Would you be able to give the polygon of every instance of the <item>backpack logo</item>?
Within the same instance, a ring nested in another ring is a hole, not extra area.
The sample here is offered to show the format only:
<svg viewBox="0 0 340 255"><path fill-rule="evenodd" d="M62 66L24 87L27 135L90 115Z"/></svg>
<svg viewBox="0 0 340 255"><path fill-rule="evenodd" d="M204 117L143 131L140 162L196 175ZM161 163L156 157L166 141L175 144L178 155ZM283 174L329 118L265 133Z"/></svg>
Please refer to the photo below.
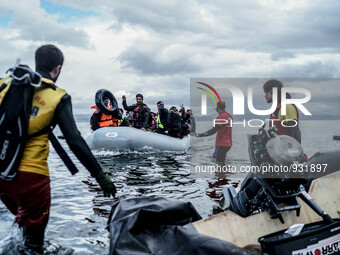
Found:
<svg viewBox="0 0 340 255"><path fill-rule="evenodd" d="M32 107L31 115L35 117L38 115L39 107L35 106Z"/></svg>
<svg viewBox="0 0 340 255"><path fill-rule="evenodd" d="M7 151L9 144L9 140L5 140L3 144L2 150L1 151L0 158L1 160L5 160Z"/></svg>

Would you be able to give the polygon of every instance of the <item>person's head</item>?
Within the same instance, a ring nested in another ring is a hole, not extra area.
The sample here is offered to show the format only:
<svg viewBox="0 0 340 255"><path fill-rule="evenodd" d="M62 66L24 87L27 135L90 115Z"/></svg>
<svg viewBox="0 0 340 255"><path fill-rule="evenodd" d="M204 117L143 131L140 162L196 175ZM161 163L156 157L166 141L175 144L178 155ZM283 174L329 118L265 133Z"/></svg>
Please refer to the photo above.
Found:
<svg viewBox="0 0 340 255"><path fill-rule="evenodd" d="M187 114L192 115L192 111L193 110L189 109L187 110Z"/></svg>
<svg viewBox="0 0 340 255"><path fill-rule="evenodd" d="M64 61L64 57L63 54L60 49L55 46L51 44L46 44L48 45L43 45L38 48L35 53L35 58L36 70L47 72L51 77L54 82L56 81L59 75Z"/></svg>
<svg viewBox="0 0 340 255"><path fill-rule="evenodd" d="M219 113L224 112L226 107L225 103L223 100L221 105L220 101L217 102L216 111Z"/></svg>
<svg viewBox="0 0 340 255"><path fill-rule="evenodd" d="M176 107L174 106L173 106L168 110L170 111L177 112L178 111Z"/></svg>
<svg viewBox="0 0 340 255"><path fill-rule="evenodd" d="M278 101L281 102L281 89L283 86L282 82L278 80L274 79L273 79L266 81L263 86L264 96L267 102L268 103L272 103L273 89L273 88L277 88L278 96Z"/></svg>
<svg viewBox="0 0 340 255"><path fill-rule="evenodd" d="M162 101L158 101L157 104L158 111L159 109L161 104L165 105L164 104L164 102Z"/></svg>
<svg viewBox="0 0 340 255"><path fill-rule="evenodd" d="M108 107L108 106L110 102L109 98L106 96L103 97L103 102L106 107Z"/></svg>
<svg viewBox="0 0 340 255"><path fill-rule="evenodd" d="M138 105L143 103L143 95L139 93L136 95L136 102Z"/></svg>

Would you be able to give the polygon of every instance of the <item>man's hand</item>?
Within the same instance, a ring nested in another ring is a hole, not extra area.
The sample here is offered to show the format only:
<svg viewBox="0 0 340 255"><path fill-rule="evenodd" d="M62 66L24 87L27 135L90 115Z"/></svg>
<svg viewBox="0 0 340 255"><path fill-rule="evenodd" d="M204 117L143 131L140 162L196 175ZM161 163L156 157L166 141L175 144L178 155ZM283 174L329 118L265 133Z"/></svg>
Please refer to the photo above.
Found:
<svg viewBox="0 0 340 255"><path fill-rule="evenodd" d="M101 111L99 107L97 107L95 113L99 113Z"/></svg>
<svg viewBox="0 0 340 255"><path fill-rule="evenodd" d="M109 176L108 176L102 171L101 170L96 178L96 179L98 183L103 190L105 198L106 197L110 197L111 194L114 198L115 197L116 191L115 185L114 185Z"/></svg>
<svg viewBox="0 0 340 255"><path fill-rule="evenodd" d="M144 127L140 129L143 131L147 131L146 130Z"/></svg>
<svg viewBox="0 0 340 255"><path fill-rule="evenodd" d="M124 94L122 97L122 101L126 101L126 96Z"/></svg>

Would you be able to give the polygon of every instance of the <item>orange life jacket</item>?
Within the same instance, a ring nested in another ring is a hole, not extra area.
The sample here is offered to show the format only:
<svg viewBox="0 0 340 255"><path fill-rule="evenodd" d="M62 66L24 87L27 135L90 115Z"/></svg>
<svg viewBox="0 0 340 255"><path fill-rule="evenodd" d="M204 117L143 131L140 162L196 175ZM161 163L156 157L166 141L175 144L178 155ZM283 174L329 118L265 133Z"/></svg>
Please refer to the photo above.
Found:
<svg viewBox="0 0 340 255"><path fill-rule="evenodd" d="M118 127L119 125L119 120L111 115L109 115L102 113L100 121L98 123L99 126L102 127L110 127L108 126ZM97 109L96 105L95 105L90 108L92 109ZM108 107L109 109L113 106L109 105Z"/></svg>

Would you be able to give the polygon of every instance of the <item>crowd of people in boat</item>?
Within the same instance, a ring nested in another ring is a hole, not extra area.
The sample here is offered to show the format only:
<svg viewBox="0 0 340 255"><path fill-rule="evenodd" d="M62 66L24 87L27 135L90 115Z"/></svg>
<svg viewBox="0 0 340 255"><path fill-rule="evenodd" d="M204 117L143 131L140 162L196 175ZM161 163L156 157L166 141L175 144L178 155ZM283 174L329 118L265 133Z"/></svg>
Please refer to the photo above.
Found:
<svg viewBox="0 0 340 255"><path fill-rule="evenodd" d="M142 94L138 93L136 96L136 103L131 105L127 105L126 96L122 95L122 104L123 108L117 107L116 110L109 114L104 113L98 106L91 106L95 111L92 115L90 121L92 132L99 128L112 126L113 127L124 126L137 128L142 130L172 136L170 137L182 138L191 132L195 133L195 119L191 109L185 110L184 104L180 105L179 111L174 105L168 109L164 106L164 101L157 101L157 112L152 112L150 108L144 103L144 98ZM103 96L103 104L109 109L113 106L108 96ZM125 115L123 114L125 109Z"/></svg>

